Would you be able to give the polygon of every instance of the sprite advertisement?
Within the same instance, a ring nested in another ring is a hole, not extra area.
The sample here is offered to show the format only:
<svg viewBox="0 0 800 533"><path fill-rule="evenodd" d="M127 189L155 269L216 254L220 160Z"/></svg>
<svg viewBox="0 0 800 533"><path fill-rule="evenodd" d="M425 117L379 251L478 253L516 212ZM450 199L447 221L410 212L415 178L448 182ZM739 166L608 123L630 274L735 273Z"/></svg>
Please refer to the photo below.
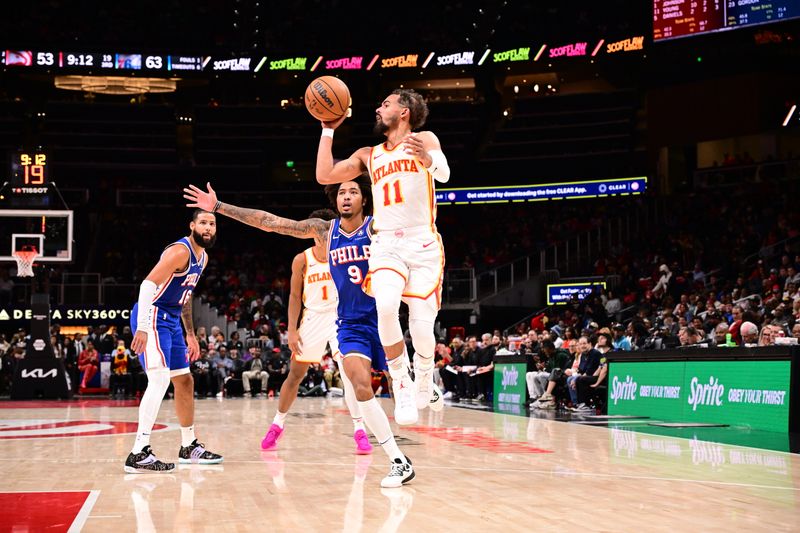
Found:
<svg viewBox="0 0 800 533"><path fill-rule="evenodd" d="M609 369L608 415L646 416L656 420L675 422L727 424L771 431L787 432L789 428L790 378L791 361L726 361L635 362L613 362Z"/></svg>
<svg viewBox="0 0 800 533"><path fill-rule="evenodd" d="M523 404L526 400L526 381L525 379L527 367L526 363L511 362L505 363L497 363L498 359L495 359L494 376L494 404Z"/></svg>

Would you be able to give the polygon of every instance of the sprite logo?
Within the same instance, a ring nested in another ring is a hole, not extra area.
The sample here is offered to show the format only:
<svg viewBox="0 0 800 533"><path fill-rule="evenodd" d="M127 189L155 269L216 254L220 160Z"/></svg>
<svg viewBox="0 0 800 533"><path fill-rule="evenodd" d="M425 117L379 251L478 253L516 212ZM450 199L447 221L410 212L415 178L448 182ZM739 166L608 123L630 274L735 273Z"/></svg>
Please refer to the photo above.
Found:
<svg viewBox="0 0 800 533"><path fill-rule="evenodd" d="M519 373L515 366L510 368L504 368L502 375L502 384L503 388L510 386L517 386L518 377Z"/></svg>
<svg viewBox="0 0 800 533"><path fill-rule="evenodd" d="M687 402L692 406L692 410L696 411L698 405L721 406L723 394L725 389L724 385L719 384L718 380L711 375L708 384L700 384L697 377L693 377L690 384L690 394Z"/></svg>
<svg viewBox="0 0 800 533"><path fill-rule="evenodd" d="M638 387L638 383L634 381L630 375L626 375L625 381L620 381L616 375L612 381L611 398L616 406L618 400L635 400Z"/></svg>

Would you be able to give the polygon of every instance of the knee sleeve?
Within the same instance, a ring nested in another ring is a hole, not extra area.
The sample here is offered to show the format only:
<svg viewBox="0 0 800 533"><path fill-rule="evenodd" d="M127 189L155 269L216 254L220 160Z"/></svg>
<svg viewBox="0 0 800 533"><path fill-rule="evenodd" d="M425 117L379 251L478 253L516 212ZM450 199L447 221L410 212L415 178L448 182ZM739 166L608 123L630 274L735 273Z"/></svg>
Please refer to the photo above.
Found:
<svg viewBox="0 0 800 533"><path fill-rule="evenodd" d="M147 371L148 383L146 391L142 398L140 405L140 425L144 422L149 422L151 426L155 420L163 398L170 384L170 372L168 368L160 367Z"/></svg>
<svg viewBox="0 0 800 533"><path fill-rule="evenodd" d="M390 346L403 340L403 334L399 320L399 310L402 294L405 287L405 280L395 272L387 270L380 270L372 273L372 287L375 298L378 317L378 330L381 342L385 346Z"/></svg>
<svg viewBox="0 0 800 533"><path fill-rule="evenodd" d="M412 339L412 343L415 351L415 361L418 356L430 359L431 363L436 346L436 342L433 330L434 328L434 323L428 320L412 319L409 322L409 328Z"/></svg>

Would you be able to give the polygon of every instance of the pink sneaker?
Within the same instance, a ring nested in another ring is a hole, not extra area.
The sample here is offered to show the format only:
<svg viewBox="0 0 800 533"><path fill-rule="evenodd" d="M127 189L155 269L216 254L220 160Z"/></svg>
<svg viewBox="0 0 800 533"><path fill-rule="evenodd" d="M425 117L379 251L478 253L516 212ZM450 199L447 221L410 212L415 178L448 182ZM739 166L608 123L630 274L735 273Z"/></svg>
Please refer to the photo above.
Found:
<svg viewBox="0 0 800 533"><path fill-rule="evenodd" d="M278 439L279 439L283 432L283 428L273 423L270 427L264 438L261 442L261 446L262 450L268 450L273 449L276 447Z"/></svg>
<svg viewBox="0 0 800 533"><path fill-rule="evenodd" d="M364 455L371 454L373 448L369 441L367 434L364 430L358 429L354 434L354 439L357 445L356 453L360 455Z"/></svg>

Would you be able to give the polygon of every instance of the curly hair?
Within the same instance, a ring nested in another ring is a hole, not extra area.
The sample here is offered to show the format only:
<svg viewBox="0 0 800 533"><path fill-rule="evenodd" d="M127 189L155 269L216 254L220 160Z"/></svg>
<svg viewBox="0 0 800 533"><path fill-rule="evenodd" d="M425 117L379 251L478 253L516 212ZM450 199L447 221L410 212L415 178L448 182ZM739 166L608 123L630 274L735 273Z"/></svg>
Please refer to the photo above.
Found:
<svg viewBox="0 0 800 533"><path fill-rule="evenodd" d="M398 103L403 106L409 108L410 116L409 123L413 131L420 128L424 125L429 114L428 108L423 96L411 89L397 89L391 93L399 96Z"/></svg>
<svg viewBox="0 0 800 533"><path fill-rule="evenodd" d="M363 174L352 180L359 186L361 194L365 201L363 209L363 214L366 216L372 215L373 211L372 190L369 175ZM325 193L334 211L338 213L337 197L341 183L327 185L325 188Z"/></svg>

